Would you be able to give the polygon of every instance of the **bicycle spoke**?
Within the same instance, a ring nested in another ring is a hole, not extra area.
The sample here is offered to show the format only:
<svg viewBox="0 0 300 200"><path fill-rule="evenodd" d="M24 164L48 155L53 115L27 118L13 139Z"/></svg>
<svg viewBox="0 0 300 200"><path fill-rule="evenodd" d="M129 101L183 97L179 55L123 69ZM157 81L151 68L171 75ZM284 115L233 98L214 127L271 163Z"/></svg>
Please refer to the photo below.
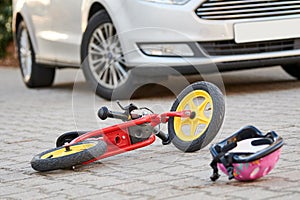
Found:
<svg viewBox="0 0 300 200"><path fill-rule="evenodd" d="M195 136L196 135L196 131L198 126L198 123L193 122L192 124L191 122L190 129L190 136Z"/></svg>
<svg viewBox="0 0 300 200"><path fill-rule="evenodd" d="M203 112L204 112L204 111L206 107L209 102L209 101L210 100L206 99L200 104L202 105L198 106L198 111Z"/></svg>
<svg viewBox="0 0 300 200"><path fill-rule="evenodd" d="M199 124L205 124L205 125L209 124L210 119L208 118L203 114L201 115L197 118L199 122Z"/></svg>
<svg viewBox="0 0 300 200"><path fill-rule="evenodd" d="M189 118L185 118L181 121L181 125L190 125L192 122L193 121Z"/></svg>
<svg viewBox="0 0 300 200"><path fill-rule="evenodd" d="M193 103L193 99L191 99L188 103L189 108L192 112L193 111L197 110L197 108L194 102Z"/></svg>

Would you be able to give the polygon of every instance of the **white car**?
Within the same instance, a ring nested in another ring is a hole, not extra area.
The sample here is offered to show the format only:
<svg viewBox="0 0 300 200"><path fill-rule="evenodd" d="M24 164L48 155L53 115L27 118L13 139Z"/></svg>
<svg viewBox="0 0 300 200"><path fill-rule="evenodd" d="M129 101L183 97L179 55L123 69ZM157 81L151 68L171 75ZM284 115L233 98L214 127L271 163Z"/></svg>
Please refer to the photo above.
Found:
<svg viewBox="0 0 300 200"><path fill-rule="evenodd" d="M81 67L87 80L95 90L97 94L110 100L115 90L122 99L122 91L127 93L134 84L139 84L158 77L165 77L176 72L184 74L192 74L202 70L209 70L209 63L216 64L220 71L277 65L281 65L289 74L300 79L300 1L268 0L122 0L13 0L13 28L21 69L25 84L29 87L35 87L50 86L53 82L56 68L73 67Z"/></svg>

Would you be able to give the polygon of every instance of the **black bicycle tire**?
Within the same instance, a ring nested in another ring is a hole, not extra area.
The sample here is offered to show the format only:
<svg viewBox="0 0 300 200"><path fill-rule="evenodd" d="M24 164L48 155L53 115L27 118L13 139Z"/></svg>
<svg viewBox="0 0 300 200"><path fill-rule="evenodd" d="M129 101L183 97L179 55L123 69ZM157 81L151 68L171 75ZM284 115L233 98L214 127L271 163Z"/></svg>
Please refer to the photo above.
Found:
<svg viewBox="0 0 300 200"><path fill-rule="evenodd" d="M49 153L60 149L65 148L66 147L59 147L48 150L34 156L31 162L31 167L37 171L38 171L42 172L55 170L60 169L65 169L70 168L74 166L79 165L85 162L93 159L102 155L106 152L107 146L105 142L101 140L97 141L85 141L78 143L74 144L74 146L86 143L91 143L96 142L96 145L79 152L65 156L54 158L48 158L42 159L41 157L44 155Z"/></svg>
<svg viewBox="0 0 300 200"><path fill-rule="evenodd" d="M67 132L59 136L56 141L56 147L58 147L63 146L66 142L70 142L74 139L88 132L89 131L74 131L70 132Z"/></svg>

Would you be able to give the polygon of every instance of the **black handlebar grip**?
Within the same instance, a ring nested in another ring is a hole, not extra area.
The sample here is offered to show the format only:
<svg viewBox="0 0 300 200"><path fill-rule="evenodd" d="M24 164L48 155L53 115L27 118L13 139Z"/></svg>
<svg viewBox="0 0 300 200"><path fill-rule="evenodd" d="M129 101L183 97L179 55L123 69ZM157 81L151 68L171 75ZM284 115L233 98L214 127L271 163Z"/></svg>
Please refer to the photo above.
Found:
<svg viewBox="0 0 300 200"><path fill-rule="evenodd" d="M104 106L105 107L101 107L98 112L98 117L103 120L107 119L108 118L113 118L120 119L124 121L127 121L128 119L128 115L124 113L111 111L106 107Z"/></svg>
<svg viewBox="0 0 300 200"><path fill-rule="evenodd" d="M110 115L110 113L107 107L101 107L98 111L98 117L102 120L104 120L108 118L108 117L112 117Z"/></svg>

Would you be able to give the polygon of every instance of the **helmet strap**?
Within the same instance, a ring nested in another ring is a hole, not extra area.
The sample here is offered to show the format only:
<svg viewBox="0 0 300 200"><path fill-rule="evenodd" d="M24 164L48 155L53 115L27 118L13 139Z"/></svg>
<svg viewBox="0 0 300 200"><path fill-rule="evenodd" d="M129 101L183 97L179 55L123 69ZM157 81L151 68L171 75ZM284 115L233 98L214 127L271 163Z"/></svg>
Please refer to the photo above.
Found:
<svg viewBox="0 0 300 200"><path fill-rule="evenodd" d="M214 157L212 163L211 161L210 165L213 169L213 175L210 177L212 181L216 181L220 176L218 172L217 162L218 164L218 162L223 164L226 169L228 173L229 180L234 178L234 168L232 164L232 159L233 155L231 154L225 155L228 150L234 148L236 145L236 143L232 143L230 144L225 146L225 148L223 147L224 148L217 147L220 153L216 156Z"/></svg>
<svg viewBox="0 0 300 200"><path fill-rule="evenodd" d="M213 169L213 173L211 177L209 178L213 181L216 181L220 176L219 172L218 174L217 160L216 159L212 159L214 160L210 163L210 165Z"/></svg>

